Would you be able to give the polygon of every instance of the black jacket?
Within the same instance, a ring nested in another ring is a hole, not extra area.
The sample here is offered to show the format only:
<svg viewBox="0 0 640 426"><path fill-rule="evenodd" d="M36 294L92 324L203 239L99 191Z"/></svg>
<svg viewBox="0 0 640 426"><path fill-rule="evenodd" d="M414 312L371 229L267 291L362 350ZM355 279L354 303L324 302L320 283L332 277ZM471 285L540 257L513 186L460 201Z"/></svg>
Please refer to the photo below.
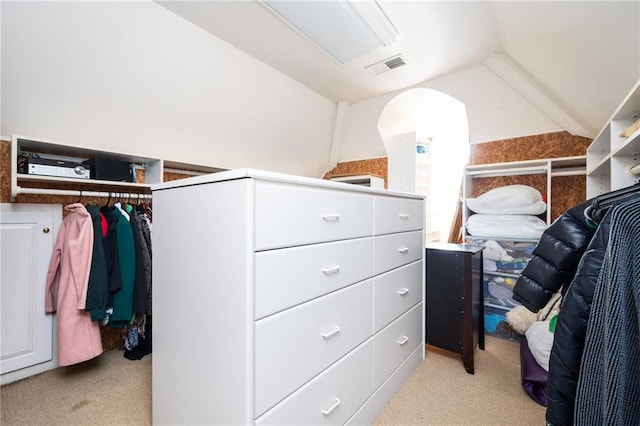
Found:
<svg viewBox="0 0 640 426"><path fill-rule="evenodd" d="M566 211L544 231L537 246L534 250L532 257L517 280L513 291L514 299L519 302L531 311L536 312L545 306L555 292L563 288L563 295L566 289L562 287L571 282L576 271L579 262L597 227L586 224L584 210L591 205L592 200L588 200Z"/></svg>
<svg viewBox="0 0 640 426"><path fill-rule="evenodd" d="M569 426L573 424L576 392L588 323L593 299L594 291L602 265L609 238L609 222L610 216L608 213L601 222L597 230L580 261L573 279L566 289L562 303L554 335L554 341L549 360L549 373L546 390L547 396L547 408L546 417L548 424L555 426Z"/></svg>

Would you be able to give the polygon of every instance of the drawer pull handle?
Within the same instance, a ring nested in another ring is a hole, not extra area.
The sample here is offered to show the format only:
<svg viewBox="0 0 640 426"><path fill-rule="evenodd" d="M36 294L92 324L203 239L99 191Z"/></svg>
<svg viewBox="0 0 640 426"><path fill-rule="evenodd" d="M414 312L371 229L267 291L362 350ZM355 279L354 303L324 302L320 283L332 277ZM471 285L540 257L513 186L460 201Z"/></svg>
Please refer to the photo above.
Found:
<svg viewBox="0 0 640 426"><path fill-rule="evenodd" d="M331 331L327 332L321 333L321 336L325 339L331 338L333 336L339 333L340 329L340 327L339 326L335 326Z"/></svg>
<svg viewBox="0 0 640 426"><path fill-rule="evenodd" d="M330 268L322 269L321 270L323 274L328 275L339 272L340 268L339 264L335 266Z"/></svg>
<svg viewBox="0 0 640 426"><path fill-rule="evenodd" d="M398 291L399 296L400 295L403 296L407 294L408 294L409 290L410 289L404 288L403 288Z"/></svg>
<svg viewBox="0 0 640 426"><path fill-rule="evenodd" d="M403 336L398 342L401 346L407 343L409 339L407 336Z"/></svg>
<svg viewBox="0 0 640 426"><path fill-rule="evenodd" d="M322 219L325 221L339 221L340 217L340 215L338 214L334 214L330 215L322 215Z"/></svg>
<svg viewBox="0 0 640 426"><path fill-rule="evenodd" d="M321 410L321 411L324 416L328 416L329 415L338 407L341 402L339 398L335 397L335 401L328 409L324 410Z"/></svg>
<svg viewBox="0 0 640 426"><path fill-rule="evenodd" d="M402 247L404 248L399 248L398 251L403 254L405 254L409 252L409 249L406 247Z"/></svg>
<svg viewBox="0 0 640 426"><path fill-rule="evenodd" d="M410 218L410 215L408 214L399 214L400 219L401 219L405 220Z"/></svg>

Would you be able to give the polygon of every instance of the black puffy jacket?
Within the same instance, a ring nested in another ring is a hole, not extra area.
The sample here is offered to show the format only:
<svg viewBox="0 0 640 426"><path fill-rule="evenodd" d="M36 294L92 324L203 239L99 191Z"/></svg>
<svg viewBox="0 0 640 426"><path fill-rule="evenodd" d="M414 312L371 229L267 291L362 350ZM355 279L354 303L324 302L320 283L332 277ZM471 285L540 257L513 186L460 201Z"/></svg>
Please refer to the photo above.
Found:
<svg viewBox="0 0 640 426"><path fill-rule="evenodd" d="M563 288L563 295L566 289L562 287L571 282L575 274L579 262L595 231L595 227L586 224L584 210L592 204L592 200L588 200L567 210L545 230L533 252L532 257L518 278L513 290L513 297L532 312L536 312L545 306L555 292Z"/></svg>
<svg viewBox="0 0 640 426"><path fill-rule="evenodd" d="M610 217L608 213L601 222L578 265L576 273L571 283L567 286L560 310L554 335L554 341L549 360L549 372L546 389L547 397L547 405L546 418L548 424L555 426L569 426L573 424L576 393L588 322L595 288L603 261L609 238L609 221Z"/></svg>

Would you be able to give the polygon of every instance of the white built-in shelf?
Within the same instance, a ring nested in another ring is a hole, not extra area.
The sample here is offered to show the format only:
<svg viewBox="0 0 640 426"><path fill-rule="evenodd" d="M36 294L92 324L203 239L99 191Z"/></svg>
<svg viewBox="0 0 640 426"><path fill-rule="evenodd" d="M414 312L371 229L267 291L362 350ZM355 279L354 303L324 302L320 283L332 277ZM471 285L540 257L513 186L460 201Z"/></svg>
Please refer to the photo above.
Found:
<svg viewBox="0 0 640 426"><path fill-rule="evenodd" d="M496 163L466 166L463 193L463 224L466 235L466 223L469 216L473 214L466 206L466 201L473 193L473 185L474 179L492 177L539 174L544 175L547 181L545 198L547 205L545 216L547 225L551 225L551 204L553 199L551 180L555 177L579 175L586 175L587 155L579 156L563 157L544 159ZM465 235L465 239L497 239L503 241L514 241L537 242L537 239L508 238L491 236L473 236Z"/></svg>
<svg viewBox="0 0 640 426"><path fill-rule="evenodd" d="M103 180L91 179L84 179L61 177L22 174L18 173L16 177L19 182L29 182L27 181L45 183L62 183L85 184L100 186L116 186L121 187L144 188L151 188L151 184L141 183Z"/></svg>
<svg viewBox="0 0 640 426"><path fill-rule="evenodd" d="M71 184L95 186L98 190L106 190L110 187L124 187L132 190L141 189L149 190L152 184L161 183L163 179L163 160L155 158L144 157L82 148L17 135L13 135L11 146L11 196L13 200L18 193L30 193L30 188L21 188L20 183L35 183L37 187L45 189L52 184ZM140 183L50 176L31 174L18 173L18 158L21 153L37 154L40 158L52 158L79 163L92 158L101 158L125 161L145 170L145 183Z"/></svg>
<svg viewBox="0 0 640 426"><path fill-rule="evenodd" d="M621 137L620 133L635 122L640 116L640 79L634 86L613 114L610 120L599 133L587 150L587 197L590 198L640 182L639 177L629 173L629 169L634 166L640 164L640 128L628 137Z"/></svg>
<svg viewBox="0 0 640 426"><path fill-rule="evenodd" d="M474 165L467 166L466 171L467 176L476 177L489 177L515 175L540 174L545 174L549 172L551 176L574 175L584 175L586 171L587 156L573 156L571 157L565 157L535 160L530 160Z"/></svg>

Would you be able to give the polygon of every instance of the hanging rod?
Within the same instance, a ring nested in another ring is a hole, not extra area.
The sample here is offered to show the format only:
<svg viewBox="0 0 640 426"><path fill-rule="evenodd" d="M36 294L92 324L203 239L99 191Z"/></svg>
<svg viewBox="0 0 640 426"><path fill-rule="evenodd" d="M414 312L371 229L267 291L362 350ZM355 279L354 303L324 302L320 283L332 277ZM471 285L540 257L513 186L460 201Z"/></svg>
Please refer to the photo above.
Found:
<svg viewBox="0 0 640 426"><path fill-rule="evenodd" d="M152 199L152 194L148 194L135 192L131 192L111 191L107 192L72 190L64 190L40 188L18 187L17 190L17 194L48 195L76 196L99 197L106 198L110 196L115 197L133 199Z"/></svg>

